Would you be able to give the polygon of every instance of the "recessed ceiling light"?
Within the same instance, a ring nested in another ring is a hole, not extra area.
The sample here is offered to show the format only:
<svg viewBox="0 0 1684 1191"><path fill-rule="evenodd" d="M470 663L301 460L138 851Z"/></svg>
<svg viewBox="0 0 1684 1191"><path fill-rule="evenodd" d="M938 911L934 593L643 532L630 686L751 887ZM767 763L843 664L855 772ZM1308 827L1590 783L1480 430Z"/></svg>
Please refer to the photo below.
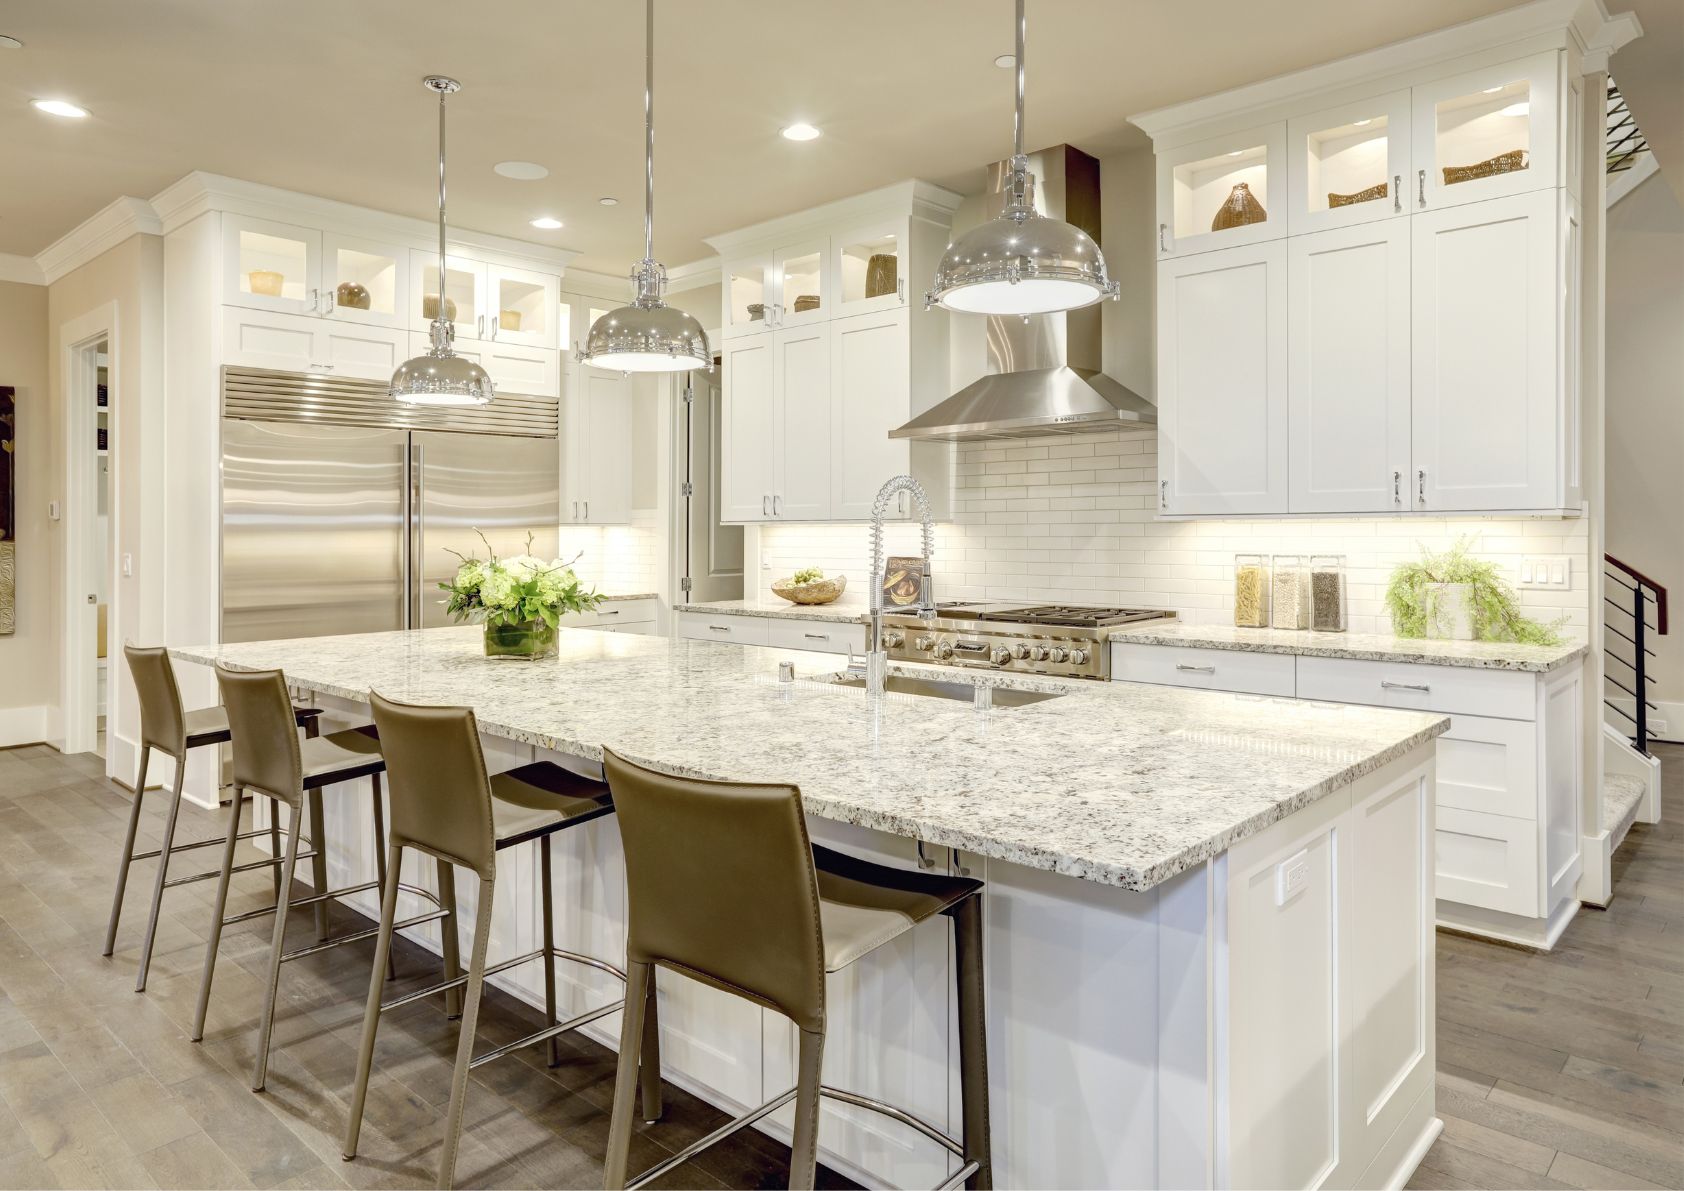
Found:
<svg viewBox="0 0 1684 1191"><path fill-rule="evenodd" d="M540 164L524 161L512 160L497 163L493 168L495 173L506 178L525 181L540 180L546 178L550 172L548 168Z"/></svg>
<svg viewBox="0 0 1684 1191"><path fill-rule="evenodd" d="M600 206L611 207L618 205L619 201L616 197L610 196L602 196L598 201Z"/></svg>
<svg viewBox="0 0 1684 1191"><path fill-rule="evenodd" d="M1016 67L1016 59L1015 54L1009 53L998 55L994 60L994 66L1004 69L1011 69Z"/></svg>
<svg viewBox="0 0 1684 1191"><path fill-rule="evenodd" d="M24 43L20 40L14 37L4 35L0 35L0 49L9 49L13 50L23 48Z"/></svg>
<svg viewBox="0 0 1684 1191"><path fill-rule="evenodd" d="M77 105L62 100L50 99L37 99L32 101L32 105L40 111L60 117L81 119L89 115L87 110Z"/></svg>
<svg viewBox="0 0 1684 1191"><path fill-rule="evenodd" d="M1495 86L1489 88L1483 89L1482 94L1493 94L1503 90L1503 86Z"/></svg>
<svg viewBox="0 0 1684 1191"><path fill-rule="evenodd" d="M530 221L530 225L535 228L542 230L554 230L563 227L562 221L548 216L535 218Z"/></svg>
<svg viewBox="0 0 1684 1191"><path fill-rule="evenodd" d="M811 124L799 122L785 127L781 130L781 135L786 139L794 141L808 141L816 139L821 135L820 130Z"/></svg>

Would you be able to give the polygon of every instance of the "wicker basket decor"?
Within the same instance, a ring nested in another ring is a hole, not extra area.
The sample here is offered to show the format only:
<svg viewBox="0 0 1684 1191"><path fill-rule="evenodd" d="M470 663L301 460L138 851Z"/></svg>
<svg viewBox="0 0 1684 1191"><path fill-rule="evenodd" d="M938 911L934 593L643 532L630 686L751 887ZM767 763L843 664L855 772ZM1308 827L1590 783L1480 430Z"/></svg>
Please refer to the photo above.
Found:
<svg viewBox="0 0 1684 1191"><path fill-rule="evenodd" d="M820 307L821 301L818 295L798 295L794 303L794 312L799 313L814 310Z"/></svg>
<svg viewBox="0 0 1684 1191"><path fill-rule="evenodd" d="M891 253L880 253L871 255L867 263L865 277L865 298L873 298L883 296L897 292L898 282L898 255Z"/></svg>
<svg viewBox="0 0 1684 1191"><path fill-rule="evenodd" d="M1226 230L1265 221L1267 217L1265 209L1250 191L1248 183L1235 183L1229 196L1218 209L1212 222L1212 231Z"/></svg>
<svg viewBox="0 0 1684 1191"><path fill-rule="evenodd" d="M1382 182L1357 192L1342 194L1329 192L1327 196L1328 205L1330 209L1367 202L1388 197L1390 183Z"/></svg>
<svg viewBox="0 0 1684 1191"><path fill-rule="evenodd" d="M1529 153L1525 150L1512 150L1472 165L1443 167L1444 185L1450 185L1522 170L1528 168Z"/></svg>
<svg viewBox="0 0 1684 1191"><path fill-rule="evenodd" d="M846 584L846 576L838 576L831 578L824 578L798 584L791 578L783 578L774 581L771 586L772 593L795 604L808 605L818 605L832 603L843 594Z"/></svg>
<svg viewBox="0 0 1684 1191"><path fill-rule="evenodd" d="M761 321L764 319L765 309L764 303L752 303L747 305L746 309L750 321Z"/></svg>

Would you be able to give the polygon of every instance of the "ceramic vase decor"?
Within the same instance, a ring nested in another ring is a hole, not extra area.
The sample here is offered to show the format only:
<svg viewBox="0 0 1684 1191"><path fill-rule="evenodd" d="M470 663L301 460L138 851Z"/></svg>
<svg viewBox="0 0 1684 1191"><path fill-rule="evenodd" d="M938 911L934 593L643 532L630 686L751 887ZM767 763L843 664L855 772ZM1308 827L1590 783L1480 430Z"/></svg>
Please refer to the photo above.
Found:
<svg viewBox="0 0 1684 1191"><path fill-rule="evenodd" d="M541 619L511 624L485 624L484 629L484 654L488 657L502 657L532 660L554 656L556 652L557 630Z"/></svg>
<svg viewBox="0 0 1684 1191"><path fill-rule="evenodd" d="M422 307L422 318L430 320L438 318L439 299L437 294L430 293L423 296ZM444 319L453 323L456 319L457 309L456 304L452 298L446 296L444 300Z"/></svg>
<svg viewBox="0 0 1684 1191"><path fill-rule="evenodd" d="M1434 583L1428 585L1427 637L1450 640L1474 640L1473 611L1473 585L1465 583Z"/></svg>
<svg viewBox="0 0 1684 1191"><path fill-rule="evenodd" d="M880 253L871 255L867 263L865 281L865 298L871 298L884 296L897 292L898 280L898 256L893 253Z"/></svg>
<svg viewBox="0 0 1684 1191"><path fill-rule="evenodd" d="M1226 230L1265 221L1267 217L1265 209L1250 191L1247 183L1241 182L1234 185L1229 196L1218 209L1212 221L1212 231Z"/></svg>
<svg viewBox="0 0 1684 1191"><path fill-rule="evenodd" d="M284 275L280 272L268 270L253 270L248 273L249 292L256 295L276 297L282 296L284 285Z"/></svg>
<svg viewBox="0 0 1684 1191"><path fill-rule="evenodd" d="M362 284L352 281L340 282L335 291L335 301L338 306L367 311L371 308L371 297L369 291Z"/></svg>

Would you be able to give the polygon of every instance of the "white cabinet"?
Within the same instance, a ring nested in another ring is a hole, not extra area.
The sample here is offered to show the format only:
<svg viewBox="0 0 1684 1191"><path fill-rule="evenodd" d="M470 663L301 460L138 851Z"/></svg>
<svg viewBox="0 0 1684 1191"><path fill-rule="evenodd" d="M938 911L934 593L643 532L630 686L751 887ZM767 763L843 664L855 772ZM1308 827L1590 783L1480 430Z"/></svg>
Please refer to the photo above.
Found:
<svg viewBox="0 0 1684 1191"><path fill-rule="evenodd" d="M721 353L723 380L721 448L721 520L728 523L770 520L773 479L773 432L775 395L771 335L755 335L724 344Z"/></svg>
<svg viewBox="0 0 1684 1191"><path fill-rule="evenodd" d="M389 382L392 373L409 355L409 334L400 330L338 323L313 315L280 314L234 306L223 307L223 364Z"/></svg>
<svg viewBox="0 0 1684 1191"><path fill-rule="evenodd" d="M791 618L766 618L766 638L764 643L772 647L844 654L855 652L863 653L865 649L866 628L863 624Z"/></svg>
<svg viewBox="0 0 1684 1191"><path fill-rule="evenodd" d="M1288 508L1287 269L1285 242L1275 241L1161 261L1158 266L1158 375L1160 510L1168 513L1217 515L1283 513Z"/></svg>
<svg viewBox="0 0 1684 1191"><path fill-rule="evenodd" d="M627 376L581 365L573 367L570 382L562 403L563 450L562 513L564 522L586 524L626 524L632 520L634 379Z"/></svg>
<svg viewBox="0 0 1684 1191"><path fill-rule="evenodd" d="M403 247L333 232L321 233L321 283L323 312L337 320L400 329L408 325L407 315L409 250Z"/></svg>
<svg viewBox="0 0 1684 1191"><path fill-rule="evenodd" d="M1287 164L1289 179L1288 234L1295 235L1409 214L1405 196L1411 174L1410 91L1401 90L1345 103L1287 121Z"/></svg>
<svg viewBox="0 0 1684 1191"><path fill-rule="evenodd" d="M823 322L772 331L773 400L772 405L771 513L774 520L815 521L831 516L831 327Z"/></svg>
<svg viewBox="0 0 1684 1191"><path fill-rule="evenodd" d="M877 220L854 227L832 237L831 273L834 293L833 314L839 318L902 308L907 304L908 287L906 273L909 262L910 220L901 216Z"/></svg>
<svg viewBox="0 0 1684 1191"><path fill-rule="evenodd" d="M558 345L564 319L559 302L559 278L554 275L501 264L487 264L485 268L485 290L489 303L486 313L488 337L496 343L555 349Z"/></svg>
<svg viewBox="0 0 1684 1191"><path fill-rule="evenodd" d="M457 339L481 340L487 338L487 313L486 265L481 261L457 254L447 254L445 264L444 317L454 323ZM412 330L427 332L435 315L439 298L439 264L437 251L417 249L412 252L412 280L408 319Z"/></svg>
<svg viewBox="0 0 1684 1191"><path fill-rule="evenodd" d="M1281 238L1287 234L1285 168L1286 128L1279 123L1231 133L1157 152L1158 256L1178 257ZM1247 212L1237 219L1223 212L1238 207Z"/></svg>
<svg viewBox="0 0 1684 1191"><path fill-rule="evenodd" d="M830 443L830 515L838 519L869 519L877 491L886 478L911 471L909 442L887 437L887 430L907 420L911 397L909 310L899 307L838 320L831 324L831 419L826 432Z"/></svg>
<svg viewBox="0 0 1684 1191"><path fill-rule="evenodd" d="M747 645L768 645L770 618L688 611L682 608L676 609L677 636L687 639L717 641Z"/></svg>
<svg viewBox="0 0 1684 1191"><path fill-rule="evenodd" d="M608 632L650 635L656 631L657 601L653 599L608 600L592 611L569 614L561 619L562 628L589 628Z"/></svg>
<svg viewBox="0 0 1684 1191"><path fill-rule="evenodd" d="M1562 424L1558 385L1562 349L1557 317L1563 298L1563 267L1557 256L1560 191L1541 191L1421 213L1413 219L1413 321L1412 417L1414 508L1426 512L1560 508L1566 503L1564 457L1568 431Z"/></svg>
<svg viewBox="0 0 1684 1191"><path fill-rule="evenodd" d="M760 334L769 330L775 322L774 274L771 251L728 258L722 266L722 307L721 338L728 340L739 336Z"/></svg>
<svg viewBox="0 0 1684 1191"><path fill-rule="evenodd" d="M491 378L498 393L556 397L560 394L560 353L553 349L535 348L509 343L457 338L452 345L456 354L478 363ZM431 348L429 334L408 331L409 355L414 356L423 354Z"/></svg>
<svg viewBox="0 0 1684 1191"><path fill-rule="evenodd" d="M821 323L831 316L830 242L828 236L819 235L781 246L772 254L772 272L775 328L790 328Z"/></svg>
<svg viewBox="0 0 1684 1191"><path fill-rule="evenodd" d="M1561 54L1549 52L1424 83L1413 88L1414 209L1421 211L1562 186Z"/></svg>
<svg viewBox="0 0 1684 1191"><path fill-rule="evenodd" d="M1410 467L1410 337L1410 219L1385 219L1290 238L1288 242L1287 306L1290 449L1290 512L1398 512L1405 507L1405 477Z"/></svg>

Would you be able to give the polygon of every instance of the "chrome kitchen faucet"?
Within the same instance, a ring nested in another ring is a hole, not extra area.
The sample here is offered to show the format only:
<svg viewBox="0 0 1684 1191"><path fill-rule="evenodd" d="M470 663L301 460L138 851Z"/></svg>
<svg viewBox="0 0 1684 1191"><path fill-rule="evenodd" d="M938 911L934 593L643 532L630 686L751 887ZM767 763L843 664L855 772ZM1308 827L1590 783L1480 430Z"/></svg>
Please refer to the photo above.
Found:
<svg viewBox="0 0 1684 1191"><path fill-rule="evenodd" d="M922 555L917 616L927 620L935 618L936 612L932 596L931 559L933 552L933 523L927 496L921 484L911 476L902 474L891 478L880 488L873 505L871 522L870 605L870 623L866 657L866 683L868 694L884 693L889 646L901 644L902 636L899 629L887 630L895 639L889 642L882 624L884 575L884 521L891 498L903 491L910 492L918 510L922 525Z"/></svg>

